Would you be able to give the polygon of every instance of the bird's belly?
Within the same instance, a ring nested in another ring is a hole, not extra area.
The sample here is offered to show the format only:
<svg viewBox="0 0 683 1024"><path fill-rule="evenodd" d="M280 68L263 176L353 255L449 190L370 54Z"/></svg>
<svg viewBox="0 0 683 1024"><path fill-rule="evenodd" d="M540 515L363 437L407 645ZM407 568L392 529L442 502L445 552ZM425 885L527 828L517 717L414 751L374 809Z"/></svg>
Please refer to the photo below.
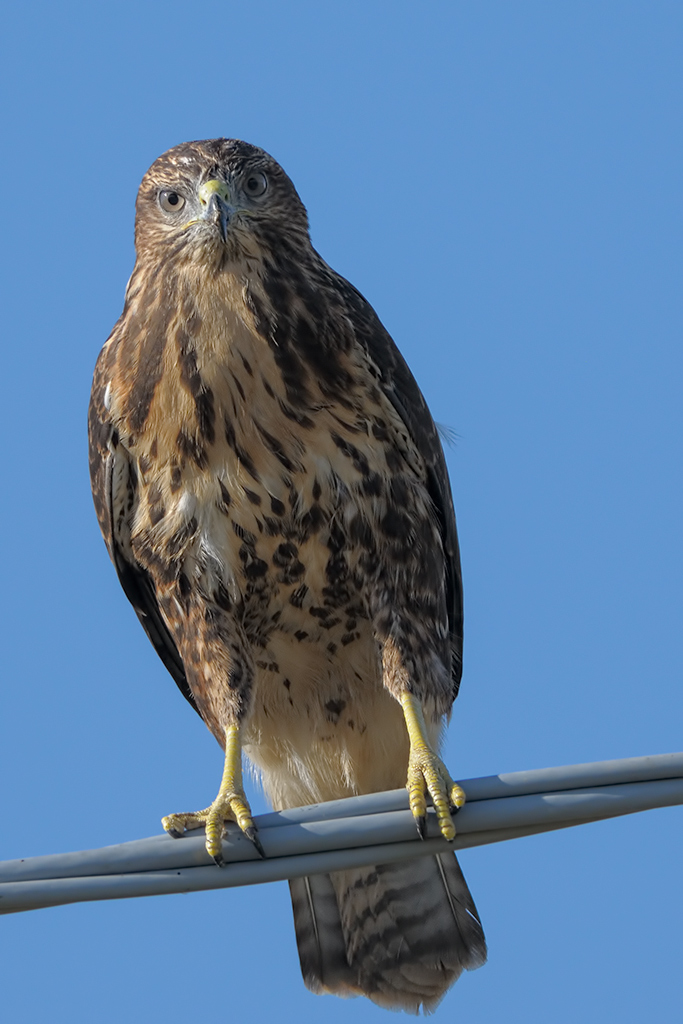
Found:
<svg viewBox="0 0 683 1024"><path fill-rule="evenodd" d="M330 653L327 645L334 645L334 627L320 644L315 636L298 641L295 636L281 631L271 636L264 659L259 659L252 697L252 708L244 733L244 750L262 778L264 788L275 809L317 802L363 793L397 788L405 784L409 747L400 704L383 688L377 646L369 623L363 622L357 639L343 650L341 657Z"/></svg>
<svg viewBox="0 0 683 1024"><path fill-rule="evenodd" d="M254 673L244 725L244 751L261 777L264 790L276 809L403 787L406 781L409 744L401 706L383 686L380 653L367 606L372 579L362 562L370 545L380 545L373 502L362 503L360 494L349 488L343 498L333 492L319 465L293 479L292 488L300 499L296 513L283 513L285 493L280 498L254 480L246 498L236 486L224 511L206 502L201 504L200 525L193 545L184 561L184 570L206 594L223 590L233 604L228 616L236 616L250 649ZM305 493L322 477L319 495ZM228 684L212 677L212 690ZM216 736L221 736L221 723L217 718Z"/></svg>

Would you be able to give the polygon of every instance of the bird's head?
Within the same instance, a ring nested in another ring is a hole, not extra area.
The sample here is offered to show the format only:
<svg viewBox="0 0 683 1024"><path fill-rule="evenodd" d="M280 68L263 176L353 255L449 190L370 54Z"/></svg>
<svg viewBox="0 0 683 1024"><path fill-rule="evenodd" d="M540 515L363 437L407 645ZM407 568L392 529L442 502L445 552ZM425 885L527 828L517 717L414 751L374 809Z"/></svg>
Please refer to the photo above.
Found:
<svg viewBox="0 0 683 1024"><path fill-rule="evenodd" d="M168 257L177 265L186 262L196 268L215 269L250 258L261 259L283 247L290 250L309 245L307 214L292 182L276 161L261 149L239 140L218 139L180 144L158 158L143 178L136 203L136 248L139 256L163 262Z"/></svg>

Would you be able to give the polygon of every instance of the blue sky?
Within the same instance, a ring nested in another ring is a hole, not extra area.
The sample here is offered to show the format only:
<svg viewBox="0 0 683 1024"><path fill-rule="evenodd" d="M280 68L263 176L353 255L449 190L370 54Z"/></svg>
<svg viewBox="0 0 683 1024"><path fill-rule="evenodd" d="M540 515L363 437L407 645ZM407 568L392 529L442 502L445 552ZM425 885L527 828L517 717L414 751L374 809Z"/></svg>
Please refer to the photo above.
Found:
<svg viewBox="0 0 683 1024"><path fill-rule="evenodd" d="M93 364L119 312L133 260L133 204L140 177L158 154L179 141L222 135L240 137L266 148L285 166L309 209L315 247L370 299L409 361L436 417L459 435L447 452L461 536L466 600L465 677L446 745L446 761L458 777L680 749L683 717L681 487L681 4L674 2L387 2L219 4L204 8L179 3L51 4L28 1L5 11L2 58L2 364L0 406L4 490L0 536L3 715L0 724L1 859L93 847L154 834L163 813L201 806L214 795L221 767L221 751L167 677L123 596L99 535L89 493L85 418ZM461 858L489 939L490 963L458 983L437 1014L473 1024L673 1020L680 1016L681 810L671 809L467 852ZM314 998L301 982L285 884L241 890L70 907L7 917L0 922L3 1008L13 1024L167 1021L170 1015L307 1022L389 1019L369 1002Z"/></svg>

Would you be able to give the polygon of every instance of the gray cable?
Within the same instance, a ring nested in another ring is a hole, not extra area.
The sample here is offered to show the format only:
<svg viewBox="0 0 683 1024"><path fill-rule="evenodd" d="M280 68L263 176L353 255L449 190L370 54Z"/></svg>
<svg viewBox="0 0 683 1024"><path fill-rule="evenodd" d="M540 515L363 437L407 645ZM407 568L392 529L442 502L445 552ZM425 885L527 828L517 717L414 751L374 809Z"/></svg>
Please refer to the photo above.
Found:
<svg viewBox="0 0 683 1024"><path fill-rule="evenodd" d="M234 827L230 827L223 843L225 866L217 868L205 852L203 831L176 840L162 835L89 851L0 862L0 914L82 901L124 898L255 884L477 846L649 809L683 803L683 753L679 753L513 773L462 781L469 801L456 817L457 837L452 845L439 837L433 812L429 815L428 840L417 839L405 790L373 794L262 815L256 819L266 859L260 859L251 843Z"/></svg>

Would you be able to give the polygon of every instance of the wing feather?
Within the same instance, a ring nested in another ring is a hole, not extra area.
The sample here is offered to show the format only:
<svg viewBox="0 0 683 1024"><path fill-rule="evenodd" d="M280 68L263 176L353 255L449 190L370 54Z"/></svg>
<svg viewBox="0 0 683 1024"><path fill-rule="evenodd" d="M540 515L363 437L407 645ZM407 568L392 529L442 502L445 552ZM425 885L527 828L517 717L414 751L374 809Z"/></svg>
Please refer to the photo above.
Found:
<svg viewBox="0 0 683 1024"><path fill-rule="evenodd" d="M161 614L153 581L147 570L136 561L130 542L130 523L136 503L136 477L135 468L127 452L120 442L105 403L107 346L105 346L96 367L89 412L90 469L94 503L106 545L124 591L157 653L185 698L199 712L187 680L182 658Z"/></svg>
<svg viewBox="0 0 683 1024"><path fill-rule="evenodd" d="M417 383L398 348L370 305L356 288L343 278L337 277L338 286L343 296L356 337L368 354L377 371L379 384L384 394L405 424L427 467L427 485L440 529L446 560L446 585L449 626L453 656L452 661L453 697L457 696L462 670L463 620L463 597L460 558L455 515L448 471L438 431Z"/></svg>

